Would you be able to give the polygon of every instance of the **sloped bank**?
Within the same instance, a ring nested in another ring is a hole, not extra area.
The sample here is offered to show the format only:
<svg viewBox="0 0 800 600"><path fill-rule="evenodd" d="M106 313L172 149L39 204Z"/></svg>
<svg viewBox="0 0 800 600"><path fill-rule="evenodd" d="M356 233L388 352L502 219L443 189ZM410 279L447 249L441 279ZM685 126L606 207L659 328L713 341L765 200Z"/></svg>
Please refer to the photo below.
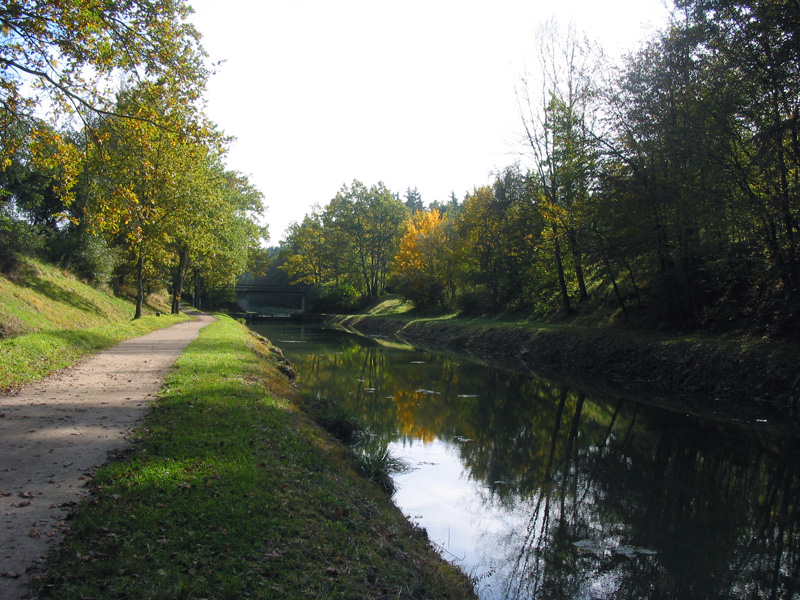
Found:
<svg viewBox="0 0 800 600"><path fill-rule="evenodd" d="M446 320L428 319L408 320L377 316L354 315L333 317L331 324L366 335L396 336L414 345L439 350L449 350L473 355L514 361L517 366L556 378L630 394L659 405L704 415L747 420L796 421L800 396L799 354L793 348L761 342L734 342L698 338L666 339L598 329L579 328L555 329L495 324L483 325L451 319Z"/></svg>

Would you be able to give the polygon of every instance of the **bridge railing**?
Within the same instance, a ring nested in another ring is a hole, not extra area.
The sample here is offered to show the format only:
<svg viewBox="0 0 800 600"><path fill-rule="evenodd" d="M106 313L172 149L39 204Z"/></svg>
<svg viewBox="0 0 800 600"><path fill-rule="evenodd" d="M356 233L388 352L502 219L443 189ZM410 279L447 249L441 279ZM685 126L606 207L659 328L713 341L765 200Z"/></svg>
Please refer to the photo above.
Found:
<svg viewBox="0 0 800 600"><path fill-rule="evenodd" d="M306 288L300 288L281 286L276 286L252 284L236 284L232 289L238 293L264 293L283 294L306 295L310 295L310 290Z"/></svg>

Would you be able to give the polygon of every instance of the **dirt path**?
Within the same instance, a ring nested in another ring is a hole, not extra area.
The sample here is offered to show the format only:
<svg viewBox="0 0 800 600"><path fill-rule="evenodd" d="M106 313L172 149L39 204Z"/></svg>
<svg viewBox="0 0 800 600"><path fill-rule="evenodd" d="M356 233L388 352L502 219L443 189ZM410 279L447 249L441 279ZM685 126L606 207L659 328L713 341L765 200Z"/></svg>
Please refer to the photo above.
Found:
<svg viewBox="0 0 800 600"><path fill-rule="evenodd" d="M201 314L197 320L179 324L125 342L9 396L0 396L0 600L14 600L26 597L28 577L38 568L44 556L56 546L66 526L64 519L68 511L85 494L85 486L95 468L107 461L108 453L126 446L126 436L140 422L174 361L203 327L215 319Z"/></svg>

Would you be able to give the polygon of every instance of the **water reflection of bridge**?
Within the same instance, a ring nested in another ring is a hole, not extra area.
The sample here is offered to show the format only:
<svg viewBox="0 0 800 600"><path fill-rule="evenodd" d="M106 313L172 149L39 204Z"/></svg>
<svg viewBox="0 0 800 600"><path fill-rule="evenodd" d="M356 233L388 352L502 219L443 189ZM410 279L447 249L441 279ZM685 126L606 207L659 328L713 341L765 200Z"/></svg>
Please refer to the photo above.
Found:
<svg viewBox="0 0 800 600"><path fill-rule="evenodd" d="M310 290L307 286L291 286L247 283L234 285L234 290L237 297L237 302L245 311L254 312L271 312L271 309L285 309L286 311L305 314L311 311Z"/></svg>

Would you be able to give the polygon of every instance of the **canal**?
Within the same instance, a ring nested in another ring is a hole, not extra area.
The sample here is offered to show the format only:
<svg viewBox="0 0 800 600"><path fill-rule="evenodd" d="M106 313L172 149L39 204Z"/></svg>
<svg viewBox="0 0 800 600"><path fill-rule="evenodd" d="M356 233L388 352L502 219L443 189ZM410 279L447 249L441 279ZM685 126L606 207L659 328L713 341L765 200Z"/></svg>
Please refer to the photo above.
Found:
<svg viewBox="0 0 800 600"><path fill-rule="evenodd" d="M424 528L442 555L473 577L481 599L781 599L800 598L800 536L797 503L800 498L799 440L795 434L777 433L767 424L739 424L706 420L607 395L589 394L572 386L459 357L414 349L398 342L365 338L316 327L272 324L252 327L282 349L299 373L299 384L305 392L331 397L355 414L410 469L395 476L395 502L411 521Z"/></svg>

